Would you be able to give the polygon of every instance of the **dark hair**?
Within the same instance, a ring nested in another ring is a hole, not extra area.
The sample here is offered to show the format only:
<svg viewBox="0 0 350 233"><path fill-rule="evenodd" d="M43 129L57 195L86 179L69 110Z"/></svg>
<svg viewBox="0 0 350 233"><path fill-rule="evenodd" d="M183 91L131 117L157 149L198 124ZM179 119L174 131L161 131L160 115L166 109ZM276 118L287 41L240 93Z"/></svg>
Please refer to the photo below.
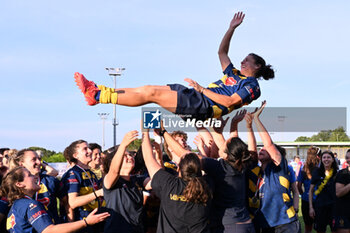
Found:
<svg viewBox="0 0 350 233"><path fill-rule="evenodd" d="M103 172L105 174L107 174L109 171L111 163L112 160L119 148L119 145L117 145L117 146L109 148L109 149L103 152L106 155L102 158L102 162ZM148 170L145 167L143 171L143 166L145 166L145 164L143 160L141 146L140 149L136 152L136 156L134 157L135 163L135 165L131 173L135 173L134 174L140 171L144 172ZM126 150L127 152L131 153L130 151ZM138 167L135 166L137 165Z"/></svg>
<svg viewBox="0 0 350 233"><path fill-rule="evenodd" d="M188 202L192 202L198 204L206 204L210 198L211 199L212 195L207 183L202 176L200 160L195 153L188 153L182 158L179 164L179 167L182 179L187 182L187 184L183 191L183 195Z"/></svg>
<svg viewBox="0 0 350 233"><path fill-rule="evenodd" d="M10 170L8 174L3 178L0 189L0 196L5 197L6 197L9 202L11 206L15 200L23 198L25 195L22 189L17 186L16 185L17 182L22 182L24 179L24 172L23 172L25 168L20 166Z"/></svg>
<svg viewBox="0 0 350 233"><path fill-rule="evenodd" d="M140 147L136 153L135 158L134 156L135 164L133 171L134 174L143 174L147 173L147 169L145 164L142 151L142 147Z"/></svg>
<svg viewBox="0 0 350 233"><path fill-rule="evenodd" d="M349 154L350 150L349 148L346 152L345 157L346 160L346 156L348 152Z"/></svg>
<svg viewBox="0 0 350 233"><path fill-rule="evenodd" d="M84 140L78 140L73 142L67 147L66 147L63 153L63 155L69 163L77 163L77 159L72 156L76 153L77 145L84 143L88 143Z"/></svg>
<svg viewBox="0 0 350 233"><path fill-rule="evenodd" d="M95 149L100 149L98 150L102 151L102 148L99 144L95 143L89 143L88 146L91 151L93 151Z"/></svg>
<svg viewBox="0 0 350 233"><path fill-rule="evenodd" d="M256 72L255 77L260 78L258 77L263 77L264 81L265 80L273 79L274 77L274 70L273 70L271 65L266 65L266 63L264 59L260 56L253 53L248 54L253 57L255 61L255 64L260 66L259 70Z"/></svg>
<svg viewBox="0 0 350 233"><path fill-rule="evenodd" d="M4 152L8 150L10 150L10 148L0 148L0 154L4 155L3 154Z"/></svg>
<svg viewBox="0 0 350 233"><path fill-rule="evenodd" d="M231 166L239 171L241 171L247 167L250 163L252 160L252 154L249 152L248 147L241 139L237 137L235 137L228 139L231 140L227 143L226 147L225 152L227 155L227 161Z"/></svg>
<svg viewBox="0 0 350 233"><path fill-rule="evenodd" d="M111 162L113 158L119 147L119 145L117 145L117 146L109 148L109 149L103 152L105 155L102 160L103 169L103 173L106 174L108 173L110 168Z"/></svg>
<svg viewBox="0 0 350 233"><path fill-rule="evenodd" d="M1 183L3 178L6 173L7 175L7 173L9 170L10 169L6 166L1 166L0 169L0 186L1 188Z"/></svg>
<svg viewBox="0 0 350 233"><path fill-rule="evenodd" d="M307 154L307 156L305 164L303 168L303 170L306 174L309 179L311 179L313 170L317 167L319 163L319 159L317 155L317 154L320 149L313 146L312 146L308 149Z"/></svg>
<svg viewBox="0 0 350 233"><path fill-rule="evenodd" d="M286 154L286 152L285 148L282 147L276 144L274 144L278 151L280 152L281 156L285 158Z"/></svg>
<svg viewBox="0 0 350 233"><path fill-rule="evenodd" d="M26 149L23 149L17 152L17 154L15 154L12 158L13 161L16 166L20 166L20 162L23 162L24 156L25 153L28 152L32 152L37 153L33 150L28 148L24 148Z"/></svg>
<svg viewBox="0 0 350 233"><path fill-rule="evenodd" d="M320 169L319 171L321 175L324 175L325 173L325 168L322 162L322 158L324 154L330 154L333 159L332 165L331 166L333 169L333 176L335 176L337 172L338 168L338 165L336 161L335 162L335 158L333 152L329 151L324 151L324 153L323 151L321 155L320 159L321 157Z"/></svg>

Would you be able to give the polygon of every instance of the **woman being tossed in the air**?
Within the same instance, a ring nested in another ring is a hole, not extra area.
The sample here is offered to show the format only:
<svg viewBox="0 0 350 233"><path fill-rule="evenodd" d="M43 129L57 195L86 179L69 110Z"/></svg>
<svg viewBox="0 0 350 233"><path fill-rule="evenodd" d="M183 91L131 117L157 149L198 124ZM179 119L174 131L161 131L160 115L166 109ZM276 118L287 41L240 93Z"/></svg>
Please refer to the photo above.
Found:
<svg viewBox="0 0 350 233"><path fill-rule="evenodd" d="M233 65L228 55L229 47L232 36L235 30L243 21L245 15L241 12L237 12L234 16L226 33L223 38L218 51L220 62L224 73L224 77L205 88L200 85L194 80L186 78L185 80L192 88L188 88L179 84L172 84L164 86L145 86L137 88L128 88L116 89L110 88L100 85L97 87L94 82L86 80L82 74L76 72L74 77L77 84L83 93L89 105L94 105L98 103L111 103L126 106L140 106L151 103L155 103L173 113L185 115L191 115L192 118L205 119L213 117L216 118L229 113L233 110L239 108L243 105L247 105L260 96L260 89L257 79L262 77L266 80L270 79L274 77L274 72L270 65L266 65L265 59L251 52L241 63L241 70L237 70Z"/></svg>

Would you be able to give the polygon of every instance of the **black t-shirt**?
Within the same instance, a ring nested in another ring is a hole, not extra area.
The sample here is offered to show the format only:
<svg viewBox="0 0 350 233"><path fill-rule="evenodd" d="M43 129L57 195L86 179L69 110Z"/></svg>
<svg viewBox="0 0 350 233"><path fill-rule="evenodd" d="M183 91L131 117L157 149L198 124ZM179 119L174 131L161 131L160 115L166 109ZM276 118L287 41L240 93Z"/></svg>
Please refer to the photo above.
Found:
<svg viewBox="0 0 350 233"><path fill-rule="evenodd" d="M329 179L327 183L322 190L316 197L316 198L313 202L316 207L329 205L334 204L336 199L335 190L335 183L336 171L333 171L333 176ZM325 174L321 174L320 169L319 167L312 172L311 184L315 185L314 192L316 191L321 184L325 178Z"/></svg>
<svg viewBox="0 0 350 233"><path fill-rule="evenodd" d="M143 200L143 182L146 177L144 176L130 176L130 182L120 177L114 186L107 190L103 184L104 198L106 202L106 207L111 215L106 221L104 231L106 233L111 232L139 233L143 232L142 218Z"/></svg>
<svg viewBox="0 0 350 233"><path fill-rule="evenodd" d="M218 160L209 158L204 158L206 159L202 159L202 167L205 172L213 179L215 184L215 188L213 198L213 207L211 211L210 220L213 225L222 224L233 224L239 222L244 222L250 219L249 213L246 204L246 185L245 174L235 169L223 159Z"/></svg>
<svg viewBox="0 0 350 233"><path fill-rule="evenodd" d="M159 169L153 177L151 185L157 196L161 199L161 203L157 231L159 233L171 233L176 232L187 233L193 233L208 232L208 221L210 206L210 202L205 205L185 201L182 195L183 191L187 184L180 178L174 176L162 169Z"/></svg>
<svg viewBox="0 0 350 233"><path fill-rule="evenodd" d="M348 192L348 193L341 197L337 198L336 203L336 215L341 216L346 216L350 217L350 192ZM350 183L350 172L347 168L340 170L336 177L336 181L334 182L342 184L345 186Z"/></svg>

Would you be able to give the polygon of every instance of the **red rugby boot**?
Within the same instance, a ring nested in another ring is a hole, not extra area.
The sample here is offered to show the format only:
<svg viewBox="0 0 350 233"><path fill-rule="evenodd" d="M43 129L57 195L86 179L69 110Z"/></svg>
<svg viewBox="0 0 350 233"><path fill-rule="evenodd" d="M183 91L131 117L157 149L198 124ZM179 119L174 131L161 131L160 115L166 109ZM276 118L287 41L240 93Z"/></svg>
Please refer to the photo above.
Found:
<svg viewBox="0 0 350 233"><path fill-rule="evenodd" d="M84 95L88 105L92 106L97 104L99 103L95 98L95 97L99 90L95 83L92 81L87 80L83 75L77 72L74 74L74 78L77 85L81 91Z"/></svg>

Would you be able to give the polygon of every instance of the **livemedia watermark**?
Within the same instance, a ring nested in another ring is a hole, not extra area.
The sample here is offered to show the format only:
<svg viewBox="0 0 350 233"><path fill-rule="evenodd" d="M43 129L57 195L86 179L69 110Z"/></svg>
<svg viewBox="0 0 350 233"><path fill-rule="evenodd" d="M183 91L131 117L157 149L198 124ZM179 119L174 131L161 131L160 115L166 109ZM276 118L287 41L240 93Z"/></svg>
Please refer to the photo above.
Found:
<svg viewBox="0 0 350 233"><path fill-rule="evenodd" d="M346 107L266 107L260 116L262 122L269 132L319 132L325 130L332 130L341 127L347 130ZM160 107L142 107L142 120L144 129L149 129L160 128L160 121L162 121L165 128L169 131L181 130L187 132L196 132L197 128L206 127L204 128L221 127L222 121L215 118L209 118L205 120L198 120L189 115L175 114ZM236 115L237 111L245 109L249 112L253 112L256 108L252 107L245 107L234 111L222 118L226 119L228 117L230 118L224 128L224 132L229 132L230 130L231 119ZM246 131L245 120L241 121L238 126L238 129L241 133Z"/></svg>

